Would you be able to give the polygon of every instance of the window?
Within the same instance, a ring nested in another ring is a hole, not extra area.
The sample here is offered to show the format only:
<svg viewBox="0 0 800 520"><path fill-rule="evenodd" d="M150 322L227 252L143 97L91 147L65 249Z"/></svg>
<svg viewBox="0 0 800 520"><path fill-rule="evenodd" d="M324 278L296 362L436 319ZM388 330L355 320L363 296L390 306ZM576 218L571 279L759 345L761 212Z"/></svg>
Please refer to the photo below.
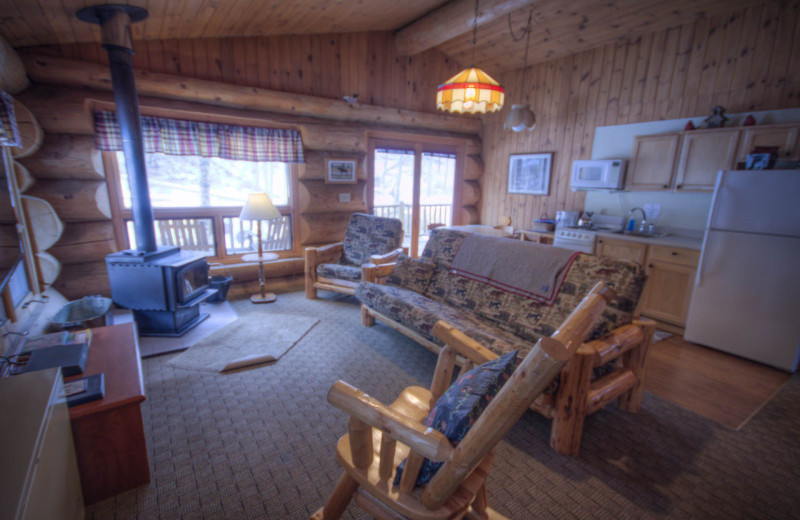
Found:
<svg viewBox="0 0 800 520"><path fill-rule="evenodd" d="M276 251L291 250L293 246L291 230L291 165L283 162L259 162L223 159L215 157L181 156L158 153L146 153L146 163L149 191L156 221L156 237L159 245L179 245L185 250L197 251L219 259L258 250L255 235L255 222L239 220L238 216L248 193L266 191L284 218L262 222L262 236L265 250ZM119 174L119 189L120 213L124 220L129 247L136 248L131 213L131 195L123 152L114 152Z"/></svg>
<svg viewBox="0 0 800 520"><path fill-rule="evenodd" d="M411 256L419 255L427 242L431 229L439 225L453 225L453 209L456 205L456 181L458 169L458 147L426 142L375 139L371 141L371 210L375 215L400 219L403 223L404 237L403 246L409 249Z"/></svg>

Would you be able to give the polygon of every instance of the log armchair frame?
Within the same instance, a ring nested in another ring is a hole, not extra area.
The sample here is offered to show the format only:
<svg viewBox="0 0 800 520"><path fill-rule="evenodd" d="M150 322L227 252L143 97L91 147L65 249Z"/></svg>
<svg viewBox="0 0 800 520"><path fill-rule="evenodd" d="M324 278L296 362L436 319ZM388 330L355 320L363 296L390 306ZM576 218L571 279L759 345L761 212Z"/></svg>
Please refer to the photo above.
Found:
<svg viewBox="0 0 800 520"><path fill-rule="evenodd" d="M355 289L359 282L331 278L319 276L317 272L317 266L326 263L337 263L343 253L343 241L319 247L307 247L304 252L305 268L305 294L308 299L316 299L318 289L332 291L350 295L355 295ZM392 266L387 275L391 273L400 254L407 251L403 248L399 248L381 255L371 255L369 263L362 265L362 281L364 274L364 268L368 266L387 265Z"/></svg>
<svg viewBox="0 0 800 520"><path fill-rule="evenodd" d="M599 339L583 343L561 372L559 386L555 393L541 393L529 408L552 420L550 443L554 450L564 455L578 456L585 418L616 399L618 407L629 412L638 412L641 407L647 356L655 330L655 322L645 318L639 318L610 332ZM362 324L368 327L374 325L376 319L407 336L433 352L438 354L443 347L425 338L415 331L362 304L361 308ZM391 274L394 264L375 265L366 263L362 268L362 281L374 281ZM592 380L593 369L618 359L616 369L601 378ZM481 347L480 351L485 354L480 363L499 357L488 349ZM462 340L477 350L478 343L463 334Z"/></svg>
<svg viewBox="0 0 800 520"><path fill-rule="evenodd" d="M422 421L431 408L450 385L458 357L462 356L470 367L495 355L443 321L437 322L434 333L446 344L440 351L430 390L417 386L406 388L392 405L387 406L340 380L333 384L328 395L328 402L349 414L348 431L337 443L337 460L345 471L325 506L312 515L312 520L338 520L352 500L369 514L380 520L397 520L403 518L418 520L459 519L499 519L506 518L489 507L486 489L486 481L492 460L492 450L580 347L581 339L615 294L603 284L598 283L551 338L540 339L520 363L510 378L480 416L455 449L442 433L426 427ZM415 484L424 458L445 463L421 491L415 491ZM402 460L408 458L399 486L393 486L394 467Z"/></svg>

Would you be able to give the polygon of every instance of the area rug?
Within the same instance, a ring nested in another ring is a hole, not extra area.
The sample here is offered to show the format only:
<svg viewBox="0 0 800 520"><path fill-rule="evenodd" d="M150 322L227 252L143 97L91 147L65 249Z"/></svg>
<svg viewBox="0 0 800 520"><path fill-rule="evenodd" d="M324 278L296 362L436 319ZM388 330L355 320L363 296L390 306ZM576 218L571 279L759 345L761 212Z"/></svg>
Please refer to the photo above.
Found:
<svg viewBox="0 0 800 520"><path fill-rule="evenodd" d="M254 365L277 361L305 336L320 320L304 316L281 314L250 314L218 330L171 360L166 364L179 368L210 372L221 372Z"/></svg>

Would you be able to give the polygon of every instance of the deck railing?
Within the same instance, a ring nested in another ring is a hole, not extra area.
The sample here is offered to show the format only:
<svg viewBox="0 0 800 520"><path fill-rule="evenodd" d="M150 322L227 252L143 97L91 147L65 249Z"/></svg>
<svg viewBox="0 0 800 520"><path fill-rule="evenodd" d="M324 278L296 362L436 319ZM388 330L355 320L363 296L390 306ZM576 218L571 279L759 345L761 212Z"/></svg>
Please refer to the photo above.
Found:
<svg viewBox="0 0 800 520"><path fill-rule="evenodd" d="M429 234L428 227L431 224L440 224L449 225L452 223L451 216L451 204L420 204L420 236L426 236ZM410 233L412 218L412 205L401 203L393 205L375 205L373 213L377 216L400 219L403 223L403 228L406 235L410 237Z"/></svg>
<svg viewBox="0 0 800 520"><path fill-rule="evenodd" d="M215 238L214 229L214 218L156 218L155 224L158 246L180 246L183 250L194 251L209 256L235 255L257 251L256 222L232 217L221 216L222 222L223 235ZM262 242L264 251L292 250L291 218L287 215L279 219L262 221ZM132 221L128 220L127 226L130 247L136 247ZM220 237L224 246L224 251L217 252L217 244Z"/></svg>

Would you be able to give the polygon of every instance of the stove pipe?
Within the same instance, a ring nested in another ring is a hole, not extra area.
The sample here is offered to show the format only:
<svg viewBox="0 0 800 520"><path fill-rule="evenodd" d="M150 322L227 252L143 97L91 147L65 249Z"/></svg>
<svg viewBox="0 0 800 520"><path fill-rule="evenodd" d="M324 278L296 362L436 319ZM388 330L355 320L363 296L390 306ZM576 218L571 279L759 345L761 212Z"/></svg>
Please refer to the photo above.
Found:
<svg viewBox="0 0 800 520"><path fill-rule="evenodd" d="M157 250L153 211L149 195L139 107L135 85L132 58L133 53L130 23L145 19L148 14L146 10L138 7L125 5L101 5L81 9L77 14L78 19L101 25L103 48L108 52L118 122L120 127L123 148L132 198L132 209L137 249L144 252L153 252Z"/></svg>

